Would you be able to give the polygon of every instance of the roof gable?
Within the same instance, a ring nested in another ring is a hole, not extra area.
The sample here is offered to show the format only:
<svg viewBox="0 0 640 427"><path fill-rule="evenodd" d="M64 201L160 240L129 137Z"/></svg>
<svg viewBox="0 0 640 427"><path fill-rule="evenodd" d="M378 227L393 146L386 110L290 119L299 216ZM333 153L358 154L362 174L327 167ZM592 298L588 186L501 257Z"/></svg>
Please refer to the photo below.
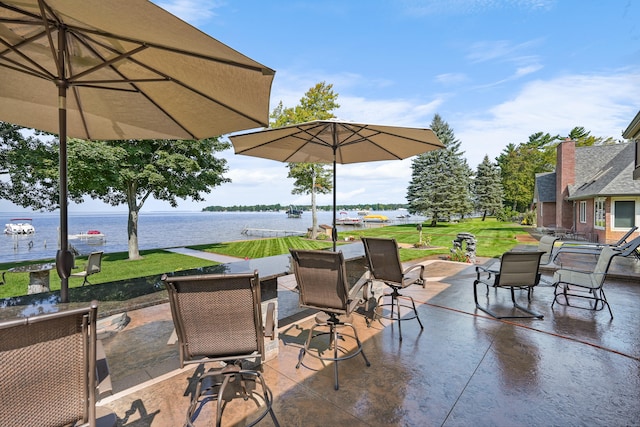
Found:
<svg viewBox="0 0 640 427"><path fill-rule="evenodd" d="M536 202L556 202L556 172L546 172L544 173L537 173L535 177L535 189L534 191L536 199Z"/></svg>
<svg viewBox="0 0 640 427"><path fill-rule="evenodd" d="M633 174L635 151L634 144L627 143L584 147L576 147L576 183L569 188L569 199L576 199L600 196L627 195L640 195L640 181L633 181Z"/></svg>

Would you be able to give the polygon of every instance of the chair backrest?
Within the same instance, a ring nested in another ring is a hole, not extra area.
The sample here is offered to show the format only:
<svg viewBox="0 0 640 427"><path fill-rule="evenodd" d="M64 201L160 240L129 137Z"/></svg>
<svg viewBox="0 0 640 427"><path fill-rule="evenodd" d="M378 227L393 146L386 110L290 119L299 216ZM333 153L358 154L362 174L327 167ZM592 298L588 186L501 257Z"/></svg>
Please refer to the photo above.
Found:
<svg viewBox="0 0 640 427"><path fill-rule="evenodd" d="M621 251L615 248L611 247L604 247L600 253L593 271L593 280L597 283L601 285L603 283L611 263L614 257L620 255Z"/></svg>
<svg viewBox="0 0 640 427"><path fill-rule="evenodd" d="M543 235L540 239L538 246L538 251L543 252L540 262L544 264L549 263L552 258L553 251L555 243L559 238L553 235Z"/></svg>
<svg viewBox="0 0 640 427"><path fill-rule="evenodd" d="M637 255L638 253L638 249L640 246L640 236L636 237L636 238L625 244L620 246L619 251L620 249L620 255L624 257L625 257L629 256L633 254Z"/></svg>
<svg viewBox="0 0 640 427"><path fill-rule="evenodd" d="M87 263L86 270L87 275L97 273L101 271L101 261L103 254L102 250L99 252L93 252L89 255Z"/></svg>
<svg viewBox="0 0 640 427"><path fill-rule="evenodd" d="M95 301L88 307L3 322L0 325L0 425L4 427L15 426L64 426L79 423L86 423L95 427L96 373L96 327L97 305Z"/></svg>
<svg viewBox="0 0 640 427"><path fill-rule="evenodd" d="M162 276L168 291L172 315L179 343L181 366L187 363L200 363L204 361L221 361L238 360L256 357L261 359L264 355L264 333L262 325L262 318L259 276L257 271L249 274L220 275L216 274L170 277Z"/></svg>
<svg viewBox="0 0 640 427"><path fill-rule="evenodd" d="M317 309L327 312L339 314L347 313L349 305L349 289L344 258L342 252L336 252L313 250L300 250L290 249L293 262L293 268L299 292L300 306Z"/></svg>
<svg viewBox="0 0 640 427"><path fill-rule="evenodd" d="M395 239L373 238L368 238L362 237L365 252L371 275L376 279L383 281L402 283L403 279L403 271L398 249L398 245Z"/></svg>
<svg viewBox="0 0 640 427"><path fill-rule="evenodd" d="M510 251L503 253L501 260L500 271L496 278L496 286L536 286L540 278L539 269L540 259L543 254L541 251Z"/></svg>

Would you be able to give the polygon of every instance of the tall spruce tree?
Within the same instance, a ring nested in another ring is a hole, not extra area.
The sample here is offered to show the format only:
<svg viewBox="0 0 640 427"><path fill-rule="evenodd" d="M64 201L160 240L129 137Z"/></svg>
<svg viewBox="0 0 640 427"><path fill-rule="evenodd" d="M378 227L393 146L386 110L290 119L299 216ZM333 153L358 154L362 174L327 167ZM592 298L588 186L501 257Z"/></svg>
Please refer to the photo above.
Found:
<svg viewBox="0 0 640 427"><path fill-rule="evenodd" d="M453 215L459 215L463 217L473 210L471 195L471 178L473 173L460 150L461 141L455 138L454 132L449 126L439 115L435 114L431 124L431 128L446 148L423 153L412 160L412 178L408 188L407 200L410 212L424 215L431 218L431 225L435 226L439 218L449 218Z"/></svg>
<svg viewBox="0 0 640 427"><path fill-rule="evenodd" d="M477 211L482 212L482 221L485 221L487 214L494 214L502 208L503 189L502 188L500 170L496 164L490 162L489 158L486 154L483 161L478 165L474 185L475 206Z"/></svg>

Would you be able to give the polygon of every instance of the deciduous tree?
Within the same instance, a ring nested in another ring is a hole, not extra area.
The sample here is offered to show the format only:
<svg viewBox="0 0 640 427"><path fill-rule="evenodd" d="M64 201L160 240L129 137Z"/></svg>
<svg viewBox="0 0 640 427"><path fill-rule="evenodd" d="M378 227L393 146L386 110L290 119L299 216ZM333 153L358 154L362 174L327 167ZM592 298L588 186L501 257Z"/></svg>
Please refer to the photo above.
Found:
<svg viewBox="0 0 640 427"><path fill-rule="evenodd" d="M152 196L158 200L167 201L173 207L178 206L178 199L204 200L203 194L210 193L212 188L230 180L222 175L227 171L226 160L215 158L214 153L228 148L230 144L220 141L217 137L198 141L176 140L85 141L74 139L68 140L68 192L71 200L81 204L85 195L115 206L128 205L128 243L130 260L139 258L138 235L138 216L146 200ZM22 206L50 210L59 208L58 157L58 139L42 140L34 137L5 140L0 148L0 159L4 159L1 169L8 171L9 180L2 183L2 197Z"/></svg>
<svg viewBox="0 0 640 427"><path fill-rule="evenodd" d="M306 92L297 106L285 108L281 100L271 115L271 127L276 128L316 120L324 120L335 118L332 112L340 106L336 102L338 95L333 90L333 85L320 82ZM319 163L289 163L287 166L289 170L288 177L295 179L292 194L310 194L312 211L312 238L317 238L317 218L316 193L326 194L330 193L333 187L331 179L332 172L327 165Z"/></svg>

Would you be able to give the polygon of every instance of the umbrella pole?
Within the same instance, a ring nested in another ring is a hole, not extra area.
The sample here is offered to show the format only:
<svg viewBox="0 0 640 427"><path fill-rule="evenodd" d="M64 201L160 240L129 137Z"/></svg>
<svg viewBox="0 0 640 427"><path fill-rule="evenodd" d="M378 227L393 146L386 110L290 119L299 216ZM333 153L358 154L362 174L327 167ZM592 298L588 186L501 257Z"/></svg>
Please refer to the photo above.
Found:
<svg viewBox="0 0 640 427"><path fill-rule="evenodd" d="M333 172L333 216L332 231L333 251L336 251L337 232L336 225L336 168L335 151L335 147L334 149Z"/></svg>
<svg viewBox="0 0 640 427"><path fill-rule="evenodd" d="M62 27L58 32L58 51L59 67L58 72L61 77L58 83L59 97L58 101L59 111L59 197L60 219L60 244L56 256L56 269L61 280L60 299L61 303L69 303L68 286L68 280L74 263L73 256L68 248L68 237L67 172L67 115L66 106L67 90L68 84L65 78L66 36Z"/></svg>

